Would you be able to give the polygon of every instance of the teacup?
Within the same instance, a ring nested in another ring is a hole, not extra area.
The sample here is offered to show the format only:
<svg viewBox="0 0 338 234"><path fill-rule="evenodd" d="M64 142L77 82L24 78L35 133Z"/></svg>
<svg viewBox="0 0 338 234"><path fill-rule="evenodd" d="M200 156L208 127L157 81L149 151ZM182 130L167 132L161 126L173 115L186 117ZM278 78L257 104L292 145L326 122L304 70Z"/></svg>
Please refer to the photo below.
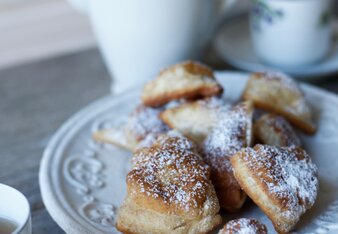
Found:
<svg viewBox="0 0 338 234"><path fill-rule="evenodd" d="M0 233L5 234L9 233L20 234L31 234L31 223L30 208L29 204L27 200L23 194L17 190L9 186L0 183Z"/></svg>
<svg viewBox="0 0 338 234"><path fill-rule="evenodd" d="M281 67L292 67L299 66L316 62L325 57L330 49L332 29L331 0L254 0L250 16L251 32L251 37L254 49L258 57L266 63Z"/></svg>
<svg viewBox="0 0 338 234"><path fill-rule="evenodd" d="M116 93L121 92L130 87L154 78L158 71L162 68L182 60L197 58L210 38L217 23L225 11L236 0L68 0L79 9L86 11L89 15L99 46L114 82L112 90Z"/></svg>

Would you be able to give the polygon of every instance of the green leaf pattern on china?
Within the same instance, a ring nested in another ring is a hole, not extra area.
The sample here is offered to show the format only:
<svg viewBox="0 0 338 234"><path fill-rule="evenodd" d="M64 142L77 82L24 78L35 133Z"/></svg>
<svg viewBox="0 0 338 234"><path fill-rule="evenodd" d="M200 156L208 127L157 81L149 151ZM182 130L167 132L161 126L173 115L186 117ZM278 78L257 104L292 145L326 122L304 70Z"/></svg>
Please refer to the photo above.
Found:
<svg viewBox="0 0 338 234"><path fill-rule="evenodd" d="M273 9L266 1L262 0L254 0L254 3L252 9L251 8L252 14L254 27L255 29L260 31L261 29L261 24L265 23L266 24L272 25L273 24L278 20L282 19L284 16L284 12L280 9Z"/></svg>

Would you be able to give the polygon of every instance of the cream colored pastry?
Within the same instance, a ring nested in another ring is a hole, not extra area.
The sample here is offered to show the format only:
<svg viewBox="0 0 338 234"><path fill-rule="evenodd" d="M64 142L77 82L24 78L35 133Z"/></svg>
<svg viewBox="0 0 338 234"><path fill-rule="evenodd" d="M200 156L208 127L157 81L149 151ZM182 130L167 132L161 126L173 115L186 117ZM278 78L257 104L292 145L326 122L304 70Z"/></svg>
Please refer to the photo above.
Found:
<svg viewBox="0 0 338 234"><path fill-rule="evenodd" d="M211 178L215 188L221 207L232 212L237 211L241 208L245 201L246 195L237 182L233 174L230 159L237 151L244 147L250 146L252 141L252 123L253 107L251 102L244 102L237 105L220 115L220 119L217 125L207 137L203 143L203 155L205 160L211 168Z"/></svg>
<svg viewBox="0 0 338 234"><path fill-rule="evenodd" d="M253 73L248 81L242 96L244 100L251 100L256 107L264 109L268 111L276 113L283 116L287 119L296 127L309 134L312 134L317 130L313 122L311 109L305 98L304 94L297 83L291 78L281 73L269 72L264 72L262 73Z"/></svg>
<svg viewBox="0 0 338 234"><path fill-rule="evenodd" d="M208 67L200 63L191 61L188 61L181 63L165 69L153 80L147 83L144 87L141 96L144 105L155 107L161 106L173 100L186 99L192 99L202 97L208 97L220 94L223 90L215 78L212 70Z"/></svg>
<svg viewBox="0 0 338 234"><path fill-rule="evenodd" d="M162 233L189 234L205 233L209 232L222 222L219 213L219 205L214 188L209 178L209 172L208 168L197 153L192 143L184 137L176 136L162 136L149 148L143 148L135 152L134 166L127 176L127 195L119 211L116 228L123 233L136 233L141 234Z"/></svg>
<svg viewBox="0 0 338 234"><path fill-rule="evenodd" d="M232 220L226 223L226 225L217 233L220 234L268 234L267 229L265 225L261 223L257 220L256 219L240 218L241 219Z"/></svg>
<svg viewBox="0 0 338 234"><path fill-rule="evenodd" d="M93 138L97 141L114 145L128 150L133 152L137 148L143 146L148 146L152 144L156 140L157 136L168 131L169 129L165 123L163 123L159 117L159 113L164 110L161 108L153 108L140 105L133 111L126 122L118 126L112 128L104 129L98 131L93 134Z"/></svg>
<svg viewBox="0 0 338 234"><path fill-rule="evenodd" d="M265 114L259 118L259 120L255 122L254 126L254 130L255 140L259 142L264 144L278 146L282 147L285 146L301 146L301 142L299 138L292 127L286 119L280 116L273 114Z"/></svg>
<svg viewBox="0 0 338 234"><path fill-rule="evenodd" d="M317 168L311 160L309 156L303 149L294 147L281 147L262 145L257 145L253 148L245 148L240 151L230 159L232 164L235 177L245 192L261 209L269 218L278 233L287 233L292 230L304 213L313 206L317 196L318 188L318 173Z"/></svg>
<svg viewBox="0 0 338 234"><path fill-rule="evenodd" d="M183 103L183 104L176 107L167 109L163 111L160 115L160 117L164 123L165 123L172 129L174 129L180 132L185 136L193 140L198 143L202 143L205 138L216 124L218 122L219 112L229 108L224 99L220 97L212 97L206 99Z"/></svg>

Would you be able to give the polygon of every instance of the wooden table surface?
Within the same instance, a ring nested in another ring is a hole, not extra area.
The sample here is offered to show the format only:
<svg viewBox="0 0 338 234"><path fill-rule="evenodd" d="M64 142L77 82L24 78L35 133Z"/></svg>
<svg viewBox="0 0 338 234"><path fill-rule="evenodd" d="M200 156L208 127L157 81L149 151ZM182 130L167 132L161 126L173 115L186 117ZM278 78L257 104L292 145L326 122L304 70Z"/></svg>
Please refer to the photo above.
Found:
<svg viewBox="0 0 338 234"><path fill-rule="evenodd" d="M43 151L52 135L57 130L59 126L76 112L91 102L109 92L110 79L99 54L96 49L89 50L44 61L15 67L0 71L0 161L0 183L4 183L19 189L28 197L32 212L33 234L55 234L63 232L51 218L44 207L39 190L38 177L39 166ZM315 84L338 94L338 77L332 77ZM227 68L212 52L206 58L206 62L218 69Z"/></svg>

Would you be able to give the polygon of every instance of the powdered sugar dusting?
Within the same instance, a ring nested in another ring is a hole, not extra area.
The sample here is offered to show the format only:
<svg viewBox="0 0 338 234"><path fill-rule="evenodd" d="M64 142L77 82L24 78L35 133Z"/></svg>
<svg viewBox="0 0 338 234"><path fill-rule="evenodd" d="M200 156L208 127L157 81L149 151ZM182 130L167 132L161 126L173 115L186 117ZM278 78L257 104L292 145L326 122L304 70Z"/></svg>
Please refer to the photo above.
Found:
<svg viewBox="0 0 338 234"><path fill-rule="evenodd" d="M222 108L229 109L229 105L226 103L225 99L221 96L212 96L212 97L200 100L198 102L202 105L208 108L209 109L217 109Z"/></svg>
<svg viewBox="0 0 338 234"><path fill-rule="evenodd" d="M220 119L217 125L213 130L207 137L203 144L203 150L207 161L213 165L217 165L217 163L214 163L218 157L229 157L233 155L242 148L247 146L251 140L249 135L251 135L251 123L252 113L248 112L247 108L246 103L241 103L230 110L220 113ZM248 131L250 132L248 135Z"/></svg>
<svg viewBox="0 0 338 234"><path fill-rule="evenodd" d="M155 142L158 136L156 135L158 134L153 134L149 133L151 134L146 135L146 137L140 141L141 142L137 145L136 149L140 148L149 147Z"/></svg>
<svg viewBox="0 0 338 234"><path fill-rule="evenodd" d="M267 234L267 230L265 226L258 221L254 219L253 219L239 218L241 219L233 220L229 221L225 226L219 233L220 234Z"/></svg>
<svg viewBox="0 0 338 234"><path fill-rule="evenodd" d="M262 74L264 79L273 80L279 81L283 86L294 91L294 92L301 93L302 93L297 82L291 77L285 74L280 72L270 71L265 71L260 74Z"/></svg>
<svg viewBox="0 0 338 234"><path fill-rule="evenodd" d="M303 213L313 205L317 196L318 186L318 176L317 167L312 162L308 154L300 148L290 148L282 147L282 148L264 145L257 145L253 148L247 148L243 160L256 174L267 188L270 195L277 198L282 203L281 214L288 218L297 220Z"/></svg>
<svg viewBox="0 0 338 234"><path fill-rule="evenodd" d="M306 100L305 95L302 91L298 83L292 78L282 73L269 71L265 71L267 72L255 73L253 77L257 79L264 79L268 81L272 81L279 82L274 86L278 85L278 89L282 90L286 90L285 95L283 102L283 111L285 111L292 115L296 118L301 118L305 122L312 124L311 117L311 108Z"/></svg>
<svg viewBox="0 0 338 234"><path fill-rule="evenodd" d="M197 153L193 144L185 138L180 136L172 136L163 135L158 138L154 145L149 148L142 149L135 153L135 168L128 174L127 179L128 183L133 183L133 186L138 188L134 194L142 193L154 198L160 198L166 204L172 208L177 208L188 212L192 208L202 208L208 193L208 189L211 185L209 178L209 171ZM176 133L169 133L172 135Z"/></svg>
<svg viewBox="0 0 338 234"><path fill-rule="evenodd" d="M169 129L162 120L158 117L159 113L164 110L161 108L153 108L140 105L135 110L130 116L126 124L126 131L133 133L135 137L138 141L140 141L144 139L150 134L151 134L156 138L159 134L164 133Z"/></svg>
<svg viewBox="0 0 338 234"><path fill-rule="evenodd" d="M117 128L111 128L108 130L103 131L104 136L108 139L110 139L118 144L122 146L128 146L128 140L126 136L124 130L123 132L123 128L119 128L115 127Z"/></svg>
<svg viewBox="0 0 338 234"><path fill-rule="evenodd" d="M279 116L272 114L268 114L262 117L265 122L266 120L266 124L274 129L277 133L281 135L283 143L283 146L301 146L301 142L299 138L292 127L286 119L280 116Z"/></svg>
<svg viewBox="0 0 338 234"><path fill-rule="evenodd" d="M163 109L169 109L177 107L187 102L185 99L179 99L177 100L173 100L169 102L163 106Z"/></svg>

